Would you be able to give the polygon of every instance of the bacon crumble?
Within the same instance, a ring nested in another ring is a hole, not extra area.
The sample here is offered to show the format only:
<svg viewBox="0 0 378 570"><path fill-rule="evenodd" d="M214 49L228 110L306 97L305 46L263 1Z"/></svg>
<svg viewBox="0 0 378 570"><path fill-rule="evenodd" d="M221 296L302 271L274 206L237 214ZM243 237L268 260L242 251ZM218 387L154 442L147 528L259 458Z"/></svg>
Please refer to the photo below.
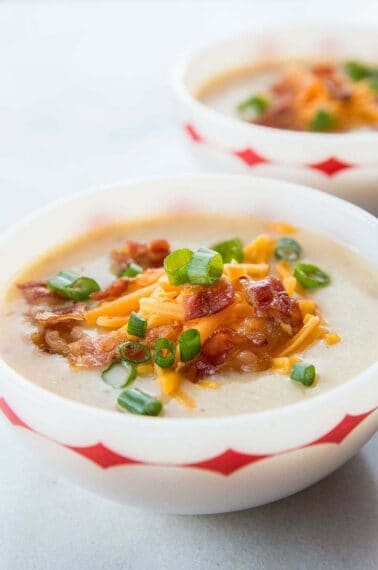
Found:
<svg viewBox="0 0 378 570"><path fill-rule="evenodd" d="M244 278L240 280L247 302L253 306L257 317L272 317L283 323L291 325L295 334L303 323L303 319L298 302L287 294L284 288L282 281L277 277L271 276L258 281Z"/></svg>
<svg viewBox="0 0 378 570"><path fill-rule="evenodd" d="M231 282L224 277L212 285L208 286L186 285L184 289L183 307L184 309L184 320L191 320L214 314L224 309L234 302L235 298L235 292Z"/></svg>
<svg viewBox="0 0 378 570"><path fill-rule="evenodd" d="M126 241L125 244L112 250L111 255L113 263L113 267L117 273L125 269L129 262L134 262L140 265L143 269L161 267L163 264L164 259L170 252L170 247L168 241L164 239L156 239L148 243L144 242L139 242L131 240Z"/></svg>
<svg viewBox="0 0 378 570"><path fill-rule="evenodd" d="M48 289L46 281L26 281L28 282L16 284L19 290L20 290L24 297L26 301L30 304L35 304L50 303L59 298L55 294Z"/></svg>
<svg viewBox="0 0 378 570"><path fill-rule="evenodd" d="M129 287L130 279L126 277L122 277L112 282L109 286L99 291L92 293L90 297L92 300L99 301L111 299L116 298L125 293Z"/></svg>

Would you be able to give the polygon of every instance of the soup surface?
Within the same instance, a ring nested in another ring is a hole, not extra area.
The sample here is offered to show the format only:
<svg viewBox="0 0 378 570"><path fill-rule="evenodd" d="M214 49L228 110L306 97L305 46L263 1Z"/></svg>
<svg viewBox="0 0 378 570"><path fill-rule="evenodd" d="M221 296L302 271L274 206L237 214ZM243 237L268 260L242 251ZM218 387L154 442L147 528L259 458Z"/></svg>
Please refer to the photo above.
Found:
<svg viewBox="0 0 378 570"><path fill-rule="evenodd" d="M349 61L344 63L276 61L228 71L203 83L196 96L207 105L224 114L236 117L248 122L270 127L293 130L320 132L337 132L357 130L376 130L378 126L378 67L355 61Z"/></svg>
<svg viewBox="0 0 378 570"><path fill-rule="evenodd" d="M45 255L29 267L10 288L0 314L0 354L7 363L31 381L52 392L93 406L117 410L117 397L123 391L107 384L100 376L106 365L90 367L69 365L66 353L54 354L47 352L36 331L35 306L28 304L17 285L32 280L43 283L63 269L94 278L103 289L115 280L114 263L126 240L147 242L161 238L169 241L172 252L179 248L195 248L221 242L237 235L243 243L244 261L253 259L247 264L225 263L223 278L234 282L237 300L244 293L251 304L252 315L260 314L246 288L270 278L281 280L289 294L279 291L279 298L292 299L290 307L301 303L300 322L288 328L288 321L281 322L285 336L269 363L246 372L219 366L212 375L193 376L193 369L184 367L178 395L162 388L164 384L156 380L156 369L148 362L131 385L160 400L163 405L162 416L191 417L220 416L267 410L312 398L347 381L373 364L377 358L376 325L378 290L378 273L357 254L325 237L281 223L273 225L247 216L221 216L202 214L181 214L127 223L98 230ZM330 284L306 290L292 275L298 261L288 261L287 253L299 253L290 241L285 243L284 258L274 255L282 237L301 245L300 261L314 264L331 278ZM312 364L316 369L316 378L310 387L289 377L292 366L299 361ZM297 333L313 318L318 319L310 340L292 351L286 350ZM91 309L107 308L112 301L102 299L98 298L86 307L85 335L93 336ZM209 311L225 317L218 322L218 329L227 328L230 308L215 307L212 299ZM162 302L174 297L175 286L170 286L163 269L157 269L164 288ZM150 323L158 316L149 314L148 302L140 312ZM201 328L201 318L191 320L191 328ZM112 324L114 317L105 316L101 322L107 326ZM191 297L204 287L191 285ZM96 333L109 334L109 328L97 327ZM118 253L110 263L109 252L115 248ZM126 325L121 321L114 324L124 330ZM268 322L273 322L274 314L269 312ZM261 348L254 338L257 353ZM38 324L45 331L47 325Z"/></svg>

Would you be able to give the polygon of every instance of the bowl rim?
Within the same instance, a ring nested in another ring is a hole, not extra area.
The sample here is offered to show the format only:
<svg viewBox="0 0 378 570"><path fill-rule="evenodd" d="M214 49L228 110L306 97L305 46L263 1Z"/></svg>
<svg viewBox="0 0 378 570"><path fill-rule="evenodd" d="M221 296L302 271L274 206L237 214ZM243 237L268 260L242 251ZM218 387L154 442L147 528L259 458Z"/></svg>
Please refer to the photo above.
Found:
<svg viewBox="0 0 378 570"><path fill-rule="evenodd" d="M378 141L378 132L365 131L326 133L307 131L298 131L287 129L283 129L250 123L236 117L226 115L205 104L193 95L186 86L185 79L190 68L201 55L209 50L215 50L226 44L247 39L250 34L256 32L262 34L260 29L249 27L238 33L224 36L218 40L205 42L195 49L186 50L176 61L171 70L171 86L178 99L193 110L196 114L200 114L226 128L236 129L245 136L256 134L260 134L284 139L288 137L303 144L317 142L321 144L327 143L338 144L360 143L372 144ZM376 35L376 29L372 26L323 26L316 24L312 26L272 26L264 30L264 33L279 32L302 32L307 30L313 33L355 34L368 33Z"/></svg>
<svg viewBox="0 0 378 570"><path fill-rule="evenodd" d="M0 354L0 373L12 378L12 383L19 389L27 388L31 395L48 403L67 406L73 411L82 412L94 417L99 416L105 420L124 424L130 422L135 426L146 425L154 428L158 425L170 427L183 428L190 426L228 425L232 424L236 425L248 422L261 421L301 410L321 403L335 395L348 391L351 387L371 380L378 371L378 361L344 383L311 398L275 408L260 411L221 416L199 417L192 418L186 417L150 417L121 413L115 409L111 410L90 405L50 391L35 383L30 379L17 371L4 360ZM17 233L30 223L57 209L62 205L73 204L77 201L113 190L129 188L140 185L167 182L189 181L195 184L202 184L208 180L212 181L228 179L230 182L240 180L246 181L246 177L242 175L222 174L186 174L182 175L137 177L121 182L87 189L69 196L57 199L25 216L9 229L2 233L0 237L0 250L17 235ZM308 194L315 194L319 198L341 207L346 214L356 217L361 224L368 224L376 228L378 235L378 219L368 212L359 207L340 198L309 187L294 183L265 177L256 177L248 182L259 184L271 184L282 189L301 189L301 193ZM0 402L2 396L0 392Z"/></svg>

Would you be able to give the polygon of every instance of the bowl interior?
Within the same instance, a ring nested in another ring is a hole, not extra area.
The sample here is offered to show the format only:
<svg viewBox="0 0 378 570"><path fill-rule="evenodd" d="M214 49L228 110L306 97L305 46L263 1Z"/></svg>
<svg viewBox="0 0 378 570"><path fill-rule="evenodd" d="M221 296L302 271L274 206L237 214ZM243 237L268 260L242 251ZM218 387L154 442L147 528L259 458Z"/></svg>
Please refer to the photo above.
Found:
<svg viewBox="0 0 378 570"><path fill-rule="evenodd" d="M202 84L211 78L237 68L242 68L255 62L287 59L333 59L337 60L356 59L375 61L378 50L378 37L375 31L371 30L345 29L296 29L277 29L261 32L256 30L215 44L200 50L187 59L182 69L181 79L191 94L195 95Z"/></svg>

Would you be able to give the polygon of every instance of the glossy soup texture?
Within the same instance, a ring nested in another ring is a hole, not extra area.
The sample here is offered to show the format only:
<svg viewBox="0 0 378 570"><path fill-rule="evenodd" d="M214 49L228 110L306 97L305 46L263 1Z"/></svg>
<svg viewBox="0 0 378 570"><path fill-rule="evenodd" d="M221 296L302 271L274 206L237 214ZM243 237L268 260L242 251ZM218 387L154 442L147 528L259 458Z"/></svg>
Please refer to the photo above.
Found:
<svg viewBox="0 0 378 570"><path fill-rule="evenodd" d="M275 63L257 65L241 68L236 68L206 81L197 91L196 97L215 110L224 114L234 117L239 117L238 111L238 107L240 103L255 94L265 91L279 78L280 70L279 64Z"/></svg>
<svg viewBox="0 0 378 570"><path fill-rule="evenodd" d="M183 388L197 403L196 409L186 409L175 400L161 395L158 383L153 377L137 378L135 386L162 399L164 406L163 416L180 417L224 416L271 409L312 398L347 381L373 364L378 356L376 337L376 321L378 306L378 274L357 254L327 238L299 229L294 237L303 245L304 259L316 264L332 277L331 286L311 292L311 297L317 302L331 329L337 332L343 339L339 344L329 347L322 341L315 343L305 352L304 359L317 365L318 378L314 386L308 389L293 381L287 376L269 371L254 374L232 373L218 375L216 379L221 385L221 389L207 389L183 380ZM76 241L43 257L18 276L17 282L33 279L45 279L60 270L67 269L93 277L104 287L115 277L110 272L109 251L126 239L147 240L164 237L170 241L172 249L185 246L194 249L201 245L209 245L237 235L247 243L259 233L266 231L266 224L249 216L187 215L162 217L110 227ZM14 284L9 291L0 316L0 354L7 363L30 381L56 394L94 406L115 410L118 392L102 381L98 370L72 370L65 359L58 355L41 353L28 338L33 327L24 316L27 306Z"/></svg>

